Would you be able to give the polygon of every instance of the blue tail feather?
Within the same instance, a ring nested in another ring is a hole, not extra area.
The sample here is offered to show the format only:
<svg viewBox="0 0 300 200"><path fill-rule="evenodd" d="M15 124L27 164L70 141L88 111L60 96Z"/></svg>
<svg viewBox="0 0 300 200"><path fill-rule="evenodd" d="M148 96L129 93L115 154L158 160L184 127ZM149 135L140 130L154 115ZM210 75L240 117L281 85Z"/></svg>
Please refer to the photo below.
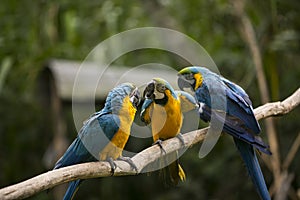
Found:
<svg viewBox="0 0 300 200"><path fill-rule="evenodd" d="M262 200L269 200L271 199L265 182L259 163L255 152L253 146L247 143L236 138L234 138L235 143L246 165L249 174L255 187L259 194Z"/></svg>
<svg viewBox="0 0 300 200"><path fill-rule="evenodd" d="M64 200L72 200L79 187L79 186L82 181L83 180L78 180L70 182L67 190L63 199Z"/></svg>

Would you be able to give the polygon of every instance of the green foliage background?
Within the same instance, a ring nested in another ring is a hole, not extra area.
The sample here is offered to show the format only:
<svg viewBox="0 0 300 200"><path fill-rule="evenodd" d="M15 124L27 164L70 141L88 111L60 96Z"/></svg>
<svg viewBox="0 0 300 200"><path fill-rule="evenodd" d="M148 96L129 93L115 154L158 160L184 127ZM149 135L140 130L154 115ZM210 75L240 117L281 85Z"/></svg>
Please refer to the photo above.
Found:
<svg viewBox="0 0 300 200"><path fill-rule="evenodd" d="M237 21L233 14L232 3L223 0L197 1L164 0L146 1L134 0L130 1L112 0L89 1L85 2L77 0L49 1L11 0L13 1L1 1L0 12L0 151L0 188L24 180L47 170L42 163L43 156L52 138L48 108L41 106L39 96L35 91L38 76L48 58L60 58L82 61L98 43L115 34L133 28L149 26L157 26L171 28L186 34L200 43L208 52L214 60L224 76L238 83L247 90L254 103L254 107L260 105L259 93L249 50L240 35ZM137 177L106 178L86 181L78 192L77 199L187 199L258 199L230 137L224 136L212 152L205 158L200 160L197 155L200 146L194 146L180 159L187 174L187 182L175 188L164 188L155 175L148 176L144 174ZM246 2L246 10L254 26L263 57L264 68L271 94L272 102L284 99L299 87L300 73L299 63L300 59L300 1L293 0L263 1L254 0ZM299 132L299 108L285 116L276 118L276 127L279 135L282 158L284 158L293 141ZM134 66L151 61L179 67L185 66L185 62L162 51L147 51L127 55L117 60L117 64ZM295 189L300 188L299 159L295 159L290 168L295 174L293 185ZM53 199L53 194L43 192L30 199ZM71 120L67 118L70 122L68 127L71 142L76 134ZM268 186L272 183L271 173L262 165Z"/></svg>

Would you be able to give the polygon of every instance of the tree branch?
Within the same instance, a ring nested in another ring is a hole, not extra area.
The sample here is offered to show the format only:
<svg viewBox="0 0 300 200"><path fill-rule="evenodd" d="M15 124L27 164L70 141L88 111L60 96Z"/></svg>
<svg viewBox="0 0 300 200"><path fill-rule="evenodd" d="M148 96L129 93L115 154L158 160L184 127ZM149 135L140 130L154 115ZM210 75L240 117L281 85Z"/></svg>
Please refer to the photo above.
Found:
<svg viewBox="0 0 300 200"><path fill-rule="evenodd" d="M283 163L283 169L286 170L287 170L294 159L294 157L295 157L298 150L300 146L300 133L299 131L298 135L294 141L294 142L287 155L286 158Z"/></svg>
<svg viewBox="0 0 300 200"><path fill-rule="evenodd" d="M60 184L72 181L76 179L85 179L111 176L110 165L106 162L91 162L65 167L60 169L49 171L19 183L0 189L0 199L4 200L19 199L25 198L47 189L51 188ZM286 114L299 105L300 101L300 87L294 94L282 102L268 103L259 107L254 110L256 116L258 120L267 117ZM159 146L155 145L148 148L135 155L132 159L133 163L136 165L139 173L146 166L161 157L161 150ZM188 147L204 140L206 134L209 127L183 134L183 138L185 142L185 146ZM127 162L121 161L116 161L117 168L114 175L115 176L135 175L136 173ZM163 142L162 145L166 152L169 153L181 149L182 145L178 138L173 138Z"/></svg>
<svg viewBox="0 0 300 200"><path fill-rule="evenodd" d="M280 101L271 103L267 103L261 106L256 108L254 111L257 121L258 120L272 116L285 115L283 114L289 113L289 112L300 104L300 88L298 88L294 93L283 101L281 103Z"/></svg>

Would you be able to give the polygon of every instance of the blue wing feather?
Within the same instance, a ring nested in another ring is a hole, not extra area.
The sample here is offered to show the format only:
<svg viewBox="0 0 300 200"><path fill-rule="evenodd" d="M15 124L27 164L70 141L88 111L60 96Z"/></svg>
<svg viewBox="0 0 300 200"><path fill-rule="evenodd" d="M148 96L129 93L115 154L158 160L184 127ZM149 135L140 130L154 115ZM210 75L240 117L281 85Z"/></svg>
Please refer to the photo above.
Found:
<svg viewBox="0 0 300 200"><path fill-rule="evenodd" d="M77 137L69 147L65 153L61 158L56 164L54 168L55 169L84 162L94 161L98 160L92 155L98 155L101 151L110 141L119 128L120 121L117 115L112 114L104 112L97 112L88 119L84 124Z"/></svg>
<svg viewBox="0 0 300 200"><path fill-rule="evenodd" d="M80 139L77 137L69 147L63 156L59 159L55 165L54 169L56 169L67 166L76 164L81 163L85 161L93 161L93 156L90 154L82 143Z"/></svg>
<svg viewBox="0 0 300 200"><path fill-rule="evenodd" d="M231 116L233 116L237 118L243 122L253 133L258 134L260 133L260 127L255 117L251 106L249 107L248 107L239 100L240 96L237 95L237 94L230 90L226 89L227 103L227 113Z"/></svg>
<svg viewBox="0 0 300 200"><path fill-rule="evenodd" d="M59 159L54 168L55 169L67 166L81 163L86 162L97 161L96 155L99 155L99 153L110 141L118 130L119 129L120 121L118 116L107 112L100 111L92 115L84 124L77 137L69 147L63 156ZM82 180L71 181L65 195L63 200L68 200L72 199L76 192Z"/></svg>
<svg viewBox="0 0 300 200"><path fill-rule="evenodd" d="M224 123L223 130L227 133L233 136L236 145L245 163L250 176L260 196L264 200L270 200L270 196L267 189L262 172L253 147L254 147L265 153L270 154L269 148L261 139L258 135L260 131L260 128L254 115L251 102L245 91L239 86L230 81L211 72L206 69L199 68L199 71L202 70L205 76L203 83L196 91L195 95L200 104L201 102L199 111L201 119L206 121L210 121L212 116L213 118L224 122L224 114L226 113L225 123ZM226 105L226 109L224 109L224 105Z"/></svg>
<svg viewBox="0 0 300 200"><path fill-rule="evenodd" d="M263 152L267 154L272 154L269 150L269 146L264 143L261 139L261 138L253 134L249 133L249 129L246 128L248 127L242 126L237 126L237 120L238 119L228 116L226 116L225 123L223 129L223 130L231 135L235 138L237 138L246 142L253 145L254 147ZM220 111L217 112L215 111L212 112L210 108L208 106L204 105L201 109L202 109L202 113L200 113L200 118L206 122L210 121L211 116L212 114L216 120L222 121L223 117L223 115L219 113ZM242 122L238 123L238 124L242 124Z"/></svg>
<svg viewBox="0 0 300 200"><path fill-rule="evenodd" d="M98 160L99 153L102 151L111 140L118 131L120 126L120 120L118 115L121 108L122 108L124 97L129 96L136 87L129 83L125 83L118 86L111 90L106 99L105 105L102 110L91 115L89 119L85 121L77 137L69 147L63 156L59 159L55 165L54 169L76 164ZM78 187L82 180L77 180L70 183L67 191L65 195L64 199L72 199Z"/></svg>
<svg viewBox="0 0 300 200"><path fill-rule="evenodd" d="M232 101L228 102L230 107L227 108L230 115L236 116L240 119L244 119L244 123L255 133L258 134L261 130L259 125L255 117L253 112L252 103L249 97L245 91L239 86L225 78L221 77L221 79L225 85L226 87L226 96ZM236 106L238 105L239 107Z"/></svg>
<svg viewBox="0 0 300 200"><path fill-rule="evenodd" d="M78 189L80 184L81 184L82 180L78 180L70 182L67 190L64 196L63 200L69 200L73 199L74 196Z"/></svg>
<svg viewBox="0 0 300 200"><path fill-rule="evenodd" d="M248 95L244 90L243 88L242 88L238 85L234 83L223 77L221 77L221 79L223 82L228 87L237 94L239 95L238 98L242 101L240 102L244 102L242 103L249 106L252 106L252 103Z"/></svg>
<svg viewBox="0 0 300 200"><path fill-rule="evenodd" d="M235 85L231 82L230 88L223 84L224 77L223 79L214 76L213 78L208 78L203 82L202 86L197 89L195 94L197 101L206 104L202 108L203 113L200 113L200 117L205 121L210 121L212 113L212 109L214 116L218 119L222 121L223 117L221 112L225 110L224 105L226 105L226 115L224 127L223 126L224 131L232 135L233 136L253 145L258 149L268 154L271 154L269 150L268 151L269 146L264 143L259 137L254 135L260 133L260 128L254 116L251 104L247 102L248 100L243 100L243 97L244 96L249 96L242 90L239 90L240 87ZM213 81L215 84L207 84ZM232 91L231 88L235 88ZM213 104L214 108L211 108ZM238 91L239 93L233 92ZM239 94L244 95L241 96Z"/></svg>

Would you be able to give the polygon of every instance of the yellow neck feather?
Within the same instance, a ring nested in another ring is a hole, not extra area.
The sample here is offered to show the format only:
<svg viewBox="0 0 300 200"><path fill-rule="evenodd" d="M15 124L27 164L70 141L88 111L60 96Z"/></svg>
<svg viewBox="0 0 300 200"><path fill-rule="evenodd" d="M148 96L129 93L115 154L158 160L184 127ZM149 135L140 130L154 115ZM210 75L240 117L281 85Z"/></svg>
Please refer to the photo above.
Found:
<svg viewBox="0 0 300 200"><path fill-rule="evenodd" d="M194 90L196 90L202 85L203 79L203 78L200 73L196 73L198 74L194 74L195 82L195 86Z"/></svg>

